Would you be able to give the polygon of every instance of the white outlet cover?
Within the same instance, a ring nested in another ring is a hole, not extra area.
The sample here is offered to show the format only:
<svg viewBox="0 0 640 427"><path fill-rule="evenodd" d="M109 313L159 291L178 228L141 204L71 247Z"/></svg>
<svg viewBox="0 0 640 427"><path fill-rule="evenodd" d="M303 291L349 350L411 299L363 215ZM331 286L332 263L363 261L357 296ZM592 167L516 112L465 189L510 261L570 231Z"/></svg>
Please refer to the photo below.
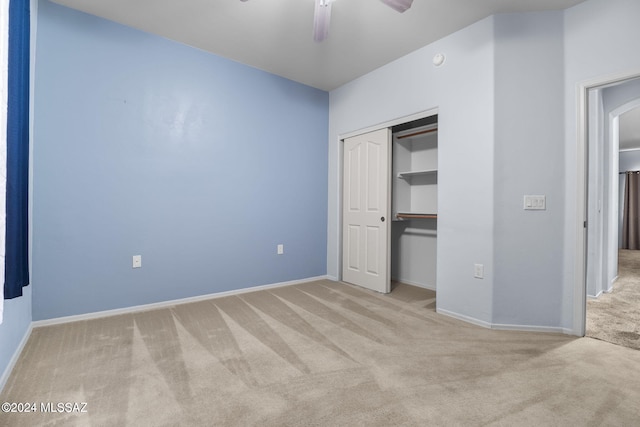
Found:
<svg viewBox="0 0 640 427"><path fill-rule="evenodd" d="M142 264L141 257L141 255L134 255L132 259L132 267L135 268L141 268Z"/></svg>

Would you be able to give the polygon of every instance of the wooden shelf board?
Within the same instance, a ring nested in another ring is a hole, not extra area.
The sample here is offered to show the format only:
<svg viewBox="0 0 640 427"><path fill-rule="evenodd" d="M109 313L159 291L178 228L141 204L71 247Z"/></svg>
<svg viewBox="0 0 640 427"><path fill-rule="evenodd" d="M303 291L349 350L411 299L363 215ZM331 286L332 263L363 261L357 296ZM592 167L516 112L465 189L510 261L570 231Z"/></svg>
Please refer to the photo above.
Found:
<svg viewBox="0 0 640 427"><path fill-rule="evenodd" d="M414 213L397 213L396 216L399 219L437 219L437 214Z"/></svg>

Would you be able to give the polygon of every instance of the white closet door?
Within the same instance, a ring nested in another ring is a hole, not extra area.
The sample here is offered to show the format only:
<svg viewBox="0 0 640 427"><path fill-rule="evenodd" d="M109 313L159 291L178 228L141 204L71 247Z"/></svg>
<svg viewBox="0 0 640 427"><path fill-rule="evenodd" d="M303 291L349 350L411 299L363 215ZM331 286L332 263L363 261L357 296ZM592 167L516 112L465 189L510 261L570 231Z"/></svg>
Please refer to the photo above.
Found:
<svg viewBox="0 0 640 427"><path fill-rule="evenodd" d="M346 139L344 143L343 196L343 266L342 277L344 281L384 293L390 292L390 257L389 252L390 230L390 182L391 160L391 129L382 129L373 132Z"/></svg>

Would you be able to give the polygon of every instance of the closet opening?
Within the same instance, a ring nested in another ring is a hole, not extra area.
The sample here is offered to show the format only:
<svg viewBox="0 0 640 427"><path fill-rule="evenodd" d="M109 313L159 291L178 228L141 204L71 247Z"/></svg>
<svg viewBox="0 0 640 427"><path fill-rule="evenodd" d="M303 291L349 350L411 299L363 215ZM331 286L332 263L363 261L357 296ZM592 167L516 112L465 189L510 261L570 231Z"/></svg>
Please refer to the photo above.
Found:
<svg viewBox="0 0 640 427"><path fill-rule="evenodd" d="M342 210L341 280L382 293L393 292L394 296L419 294L420 301L430 300L422 307L435 308L437 249L438 193L438 114L436 109L423 114L397 120L360 132L355 132L342 140Z"/></svg>
<svg viewBox="0 0 640 427"><path fill-rule="evenodd" d="M434 115L398 125L392 127L392 219L390 248L391 260L391 289L401 283L407 284L436 291L438 188L438 116Z"/></svg>

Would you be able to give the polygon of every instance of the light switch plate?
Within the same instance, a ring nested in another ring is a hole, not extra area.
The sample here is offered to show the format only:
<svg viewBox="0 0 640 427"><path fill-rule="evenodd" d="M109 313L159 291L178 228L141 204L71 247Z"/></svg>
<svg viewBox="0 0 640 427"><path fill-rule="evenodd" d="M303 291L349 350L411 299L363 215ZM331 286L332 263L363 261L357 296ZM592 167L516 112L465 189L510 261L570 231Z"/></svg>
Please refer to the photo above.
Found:
<svg viewBox="0 0 640 427"><path fill-rule="evenodd" d="M546 195L524 195L524 204L523 208L526 210L546 210Z"/></svg>
<svg viewBox="0 0 640 427"><path fill-rule="evenodd" d="M135 268L141 268L141 255L134 255L132 261L132 267Z"/></svg>
<svg viewBox="0 0 640 427"><path fill-rule="evenodd" d="M484 265L482 264L474 264L474 278L483 279L484 277Z"/></svg>

